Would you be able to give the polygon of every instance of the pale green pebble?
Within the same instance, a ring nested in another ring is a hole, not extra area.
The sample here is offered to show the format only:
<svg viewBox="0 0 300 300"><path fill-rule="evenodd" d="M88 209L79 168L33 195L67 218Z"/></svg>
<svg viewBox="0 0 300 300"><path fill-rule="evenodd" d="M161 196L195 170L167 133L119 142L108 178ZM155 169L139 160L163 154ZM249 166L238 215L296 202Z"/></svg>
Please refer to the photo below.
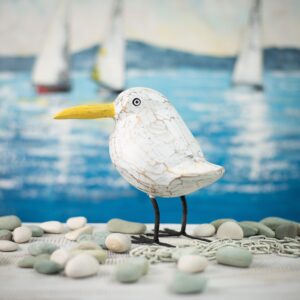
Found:
<svg viewBox="0 0 300 300"><path fill-rule="evenodd" d="M300 236L300 224L297 224L297 229L298 227L297 232L298 236Z"/></svg>
<svg viewBox="0 0 300 300"><path fill-rule="evenodd" d="M146 258L142 257L131 257L125 262L136 265L140 268L141 268L142 275L146 275L148 273L149 269L149 262Z"/></svg>
<svg viewBox="0 0 300 300"><path fill-rule="evenodd" d="M116 278L119 282L124 283L133 283L137 281L142 277L143 273L143 271L141 267L137 264L133 264L129 262L126 262L122 264L116 266L115 275Z"/></svg>
<svg viewBox="0 0 300 300"><path fill-rule="evenodd" d="M59 264L50 260L44 259L39 260L35 261L34 265L34 269L38 272L40 273L49 275L56 274L63 270L63 267Z"/></svg>
<svg viewBox="0 0 300 300"><path fill-rule="evenodd" d="M216 255L216 261L220 264L237 267L241 267L246 268L250 266L252 262L253 257L250 251L247 250L242 248L229 246L227 246L217 250Z"/></svg>
<svg viewBox="0 0 300 300"><path fill-rule="evenodd" d="M50 255L48 254L40 254L42 255L34 256L27 256L22 259L18 262L18 266L22 268L33 268L35 262L36 262L40 260L48 260L50 259Z"/></svg>
<svg viewBox="0 0 300 300"><path fill-rule="evenodd" d="M79 242L93 241L93 239L92 234L83 234L79 235L79 236L76 241Z"/></svg>
<svg viewBox="0 0 300 300"><path fill-rule="evenodd" d="M105 246L105 241L107 237L110 233L111 232L105 231L97 231L99 232L94 232L92 235L93 241L103 248L103 249L107 249L106 244Z"/></svg>
<svg viewBox="0 0 300 300"><path fill-rule="evenodd" d="M108 256L107 251L102 249L92 250L72 249L70 253L71 253L72 256L76 256L83 253L88 254L92 256L97 259L98 263L100 264L104 264Z"/></svg>
<svg viewBox="0 0 300 300"><path fill-rule="evenodd" d="M212 222L210 223L215 227L216 231L217 231L218 228L224 223L229 221L236 222L234 219L226 218L222 219L219 219L215 220Z"/></svg>
<svg viewBox="0 0 300 300"><path fill-rule="evenodd" d="M275 236L275 232L267 226L262 223L250 221L244 221L239 223L243 224L253 226L257 228L258 230L258 235L265 235L263 236L274 238Z"/></svg>
<svg viewBox="0 0 300 300"><path fill-rule="evenodd" d="M36 242L29 245L28 250L29 254L34 255L32 256L37 256L41 254L52 254L58 247L55 245L51 243L41 242Z"/></svg>
<svg viewBox="0 0 300 300"><path fill-rule="evenodd" d="M87 242L85 241L94 242L100 246L101 248L106 249L107 249L106 244L105 246L105 241L107 237L110 233L111 232L105 231L97 231L99 232L95 232L92 234L83 234L78 237L77 241L81 243L82 242Z"/></svg>
<svg viewBox="0 0 300 300"><path fill-rule="evenodd" d="M32 256L28 256L18 261L18 267L23 268L33 268L33 266L35 262L36 257Z"/></svg>
<svg viewBox="0 0 300 300"><path fill-rule="evenodd" d="M202 293L205 289L207 285L207 279L201 274L193 274L177 271L174 276L172 281L170 285L170 289L173 293L180 294L191 294Z"/></svg>
<svg viewBox="0 0 300 300"><path fill-rule="evenodd" d="M35 261L42 260L49 260L50 259L50 255L48 254L41 254L37 256L35 256Z"/></svg>
<svg viewBox="0 0 300 300"><path fill-rule="evenodd" d="M103 249L99 245L92 241L82 241L73 249L86 250L94 250Z"/></svg>
<svg viewBox="0 0 300 300"><path fill-rule="evenodd" d="M277 217L268 217L261 220L260 223L262 223L267 226L271 229L275 231L277 227L283 224L293 222L291 221L283 218Z"/></svg>
<svg viewBox="0 0 300 300"><path fill-rule="evenodd" d="M141 234L145 233L146 229L146 225L141 223L134 222L130 222L125 220L114 218L116 219L111 219L107 224L107 228L109 232L116 233L135 234Z"/></svg>
<svg viewBox="0 0 300 300"><path fill-rule="evenodd" d="M16 228L21 226L21 221L17 216L13 215L7 215L9 216L4 216L0 217L0 229L13 230Z"/></svg>
<svg viewBox="0 0 300 300"><path fill-rule="evenodd" d="M0 230L0 240L12 240L12 235L11 231L10 231L6 229L2 229L4 230Z"/></svg>
<svg viewBox="0 0 300 300"><path fill-rule="evenodd" d="M241 223L238 223L241 227L242 228L244 237L248 237L256 235L258 233L259 229L253 226L248 224L249 225L239 222Z"/></svg>
<svg viewBox="0 0 300 300"><path fill-rule="evenodd" d="M278 239L284 239L285 237L294 238L297 236L297 224L293 223L285 223L278 226L275 231L276 237Z"/></svg>
<svg viewBox="0 0 300 300"><path fill-rule="evenodd" d="M192 247L183 247L185 248L181 248L175 249L172 253L172 258L177 261L180 257L184 255L199 254L199 250L196 249L198 248Z"/></svg>
<svg viewBox="0 0 300 300"><path fill-rule="evenodd" d="M39 237L43 236L44 232L42 228L38 226L34 225L30 225L26 227L29 227L31 229L32 233L32 237Z"/></svg>

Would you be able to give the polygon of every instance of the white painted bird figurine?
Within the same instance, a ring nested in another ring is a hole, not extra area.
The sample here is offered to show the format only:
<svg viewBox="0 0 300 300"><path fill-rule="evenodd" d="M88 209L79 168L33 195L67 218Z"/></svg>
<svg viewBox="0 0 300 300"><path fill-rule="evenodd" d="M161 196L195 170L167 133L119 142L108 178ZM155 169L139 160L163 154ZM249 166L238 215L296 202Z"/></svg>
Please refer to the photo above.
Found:
<svg viewBox="0 0 300 300"><path fill-rule="evenodd" d="M153 89L137 87L128 89L121 93L113 103L85 105L65 109L56 115L54 119L89 119L110 117L115 119L115 127L110 137L109 148L112 161L116 168L127 181L138 189L149 195L155 210L155 225L153 239L143 236L134 239L134 242L164 244L159 242L159 232L160 218L159 209L155 197L180 197L183 208L182 222L180 231L165 230L163 236L177 236L181 235L190 236L186 233L187 207L185 196L218 180L224 173L224 168L206 161L199 144L168 99Z"/></svg>

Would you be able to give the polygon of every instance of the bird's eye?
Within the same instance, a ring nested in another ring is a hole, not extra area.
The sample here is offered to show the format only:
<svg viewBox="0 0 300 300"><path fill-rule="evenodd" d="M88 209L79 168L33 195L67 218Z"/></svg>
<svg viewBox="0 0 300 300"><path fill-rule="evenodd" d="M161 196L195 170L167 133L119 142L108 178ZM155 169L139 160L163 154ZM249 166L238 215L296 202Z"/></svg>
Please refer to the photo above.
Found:
<svg viewBox="0 0 300 300"><path fill-rule="evenodd" d="M141 100L139 98L135 98L132 100L132 104L135 106L139 106L141 104Z"/></svg>

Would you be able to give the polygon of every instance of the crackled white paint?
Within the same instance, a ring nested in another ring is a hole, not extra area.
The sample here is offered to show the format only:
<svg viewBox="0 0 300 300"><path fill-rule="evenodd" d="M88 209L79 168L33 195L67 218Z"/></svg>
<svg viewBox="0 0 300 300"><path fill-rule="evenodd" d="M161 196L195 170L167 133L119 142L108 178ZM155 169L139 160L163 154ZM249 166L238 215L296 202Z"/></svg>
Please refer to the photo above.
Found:
<svg viewBox="0 0 300 300"><path fill-rule="evenodd" d="M224 168L206 161L202 152L200 146L175 109L163 95L154 90L146 88L132 88L121 93L115 101L115 128L110 138L110 156L115 166L122 176L131 184L151 196L170 197L175 197L189 194L218 180L224 174ZM133 101L136 97L142 101L139 106L134 106Z"/></svg>

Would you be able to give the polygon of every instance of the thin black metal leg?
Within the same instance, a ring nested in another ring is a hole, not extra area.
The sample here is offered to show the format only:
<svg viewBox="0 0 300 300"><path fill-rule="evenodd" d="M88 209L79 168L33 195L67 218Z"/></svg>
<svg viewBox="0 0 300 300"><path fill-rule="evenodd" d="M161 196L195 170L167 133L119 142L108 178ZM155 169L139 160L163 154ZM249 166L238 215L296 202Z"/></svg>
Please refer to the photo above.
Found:
<svg viewBox="0 0 300 300"><path fill-rule="evenodd" d="M136 236L132 236L132 242L138 244L156 244L168 247L174 247L173 245L166 243L160 242L159 239L160 216L160 214L159 207L155 198L150 196L149 197L150 199L153 207L154 209L155 217L153 234L151 239L144 235Z"/></svg>
<svg viewBox="0 0 300 300"><path fill-rule="evenodd" d="M153 242L155 243L159 243L159 235L160 217L160 213L158 205L156 199L154 197L150 197L151 202L154 209L155 217L154 227L154 231Z"/></svg>
<svg viewBox="0 0 300 300"><path fill-rule="evenodd" d="M160 235L161 237L182 236L188 237L194 239L210 242L210 240L204 238L196 237L190 235L186 233L186 229L188 212L188 208L186 198L185 196L180 196L181 203L182 207L182 212L181 227L180 231L177 231L172 229L166 228L164 229L160 232L158 226L158 233L155 232L155 229L153 234L154 238L159 233L162 233ZM159 214L158 217L159 219ZM150 235L152 234L147 234Z"/></svg>
<svg viewBox="0 0 300 300"><path fill-rule="evenodd" d="M181 196L180 198L182 206L182 217L181 228L180 233L181 235L186 233L186 229L187 219L188 211L187 204L185 196Z"/></svg>

